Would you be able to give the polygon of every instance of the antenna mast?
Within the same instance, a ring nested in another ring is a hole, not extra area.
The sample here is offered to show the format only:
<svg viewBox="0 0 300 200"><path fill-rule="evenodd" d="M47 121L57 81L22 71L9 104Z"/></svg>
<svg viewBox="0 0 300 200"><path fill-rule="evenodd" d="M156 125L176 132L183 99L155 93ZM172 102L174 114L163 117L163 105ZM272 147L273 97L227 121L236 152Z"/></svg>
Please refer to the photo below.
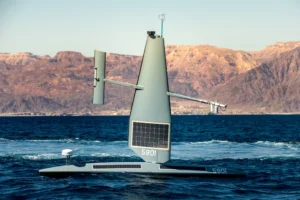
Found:
<svg viewBox="0 0 300 200"><path fill-rule="evenodd" d="M161 20L161 37L163 37L163 23L165 19L165 14L163 13L159 15L159 19Z"/></svg>

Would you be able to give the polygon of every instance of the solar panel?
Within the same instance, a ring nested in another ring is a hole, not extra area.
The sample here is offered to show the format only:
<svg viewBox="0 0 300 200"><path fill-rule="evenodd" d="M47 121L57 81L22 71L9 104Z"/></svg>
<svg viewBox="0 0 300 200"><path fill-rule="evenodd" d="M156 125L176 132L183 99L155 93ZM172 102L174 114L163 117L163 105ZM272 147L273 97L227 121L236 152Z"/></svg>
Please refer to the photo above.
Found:
<svg viewBox="0 0 300 200"><path fill-rule="evenodd" d="M161 148L168 148L169 140L169 124L148 123L138 122L133 122L132 144L132 146L146 147Z"/></svg>

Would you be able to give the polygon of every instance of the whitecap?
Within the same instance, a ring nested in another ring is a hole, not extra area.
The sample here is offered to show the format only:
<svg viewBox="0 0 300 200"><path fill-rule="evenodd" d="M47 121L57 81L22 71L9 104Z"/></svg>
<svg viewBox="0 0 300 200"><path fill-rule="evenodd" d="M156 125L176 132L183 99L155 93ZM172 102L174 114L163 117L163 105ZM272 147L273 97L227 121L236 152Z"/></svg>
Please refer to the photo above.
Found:
<svg viewBox="0 0 300 200"><path fill-rule="evenodd" d="M0 138L0 141L11 141L8 139L4 138Z"/></svg>
<svg viewBox="0 0 300 200"><path fill-rule="evenodd" d="M217 143L224 144L232 144L237 142L232 142L225 140L211 140L209 141L204 141L194 142L190 142L188 143L196 145L201 144L219 144Z"/></svg>
<svg viewBox="0 0 300 200"><path fill-rule="evenodd" d="M49 153L45 153L47 154L30 155L23 155L22 157L23 159L34 160L47 160L58 159L65 158L57 154Z"/></svg>
<svg viewBox="0 0 300 200"><path fill-rule="evenodd" d="M108 157L111 155L107 153L92 153L91 156L96 157Z"/></svg>

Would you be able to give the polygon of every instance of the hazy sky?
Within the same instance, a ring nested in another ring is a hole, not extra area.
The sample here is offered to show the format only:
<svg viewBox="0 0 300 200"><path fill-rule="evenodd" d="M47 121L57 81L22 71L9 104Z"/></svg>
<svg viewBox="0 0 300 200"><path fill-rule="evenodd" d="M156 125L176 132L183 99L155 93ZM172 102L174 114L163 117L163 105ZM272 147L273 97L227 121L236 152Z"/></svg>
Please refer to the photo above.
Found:
<svg viewBox="0 0 300 200"><path fill-rule="evenodd" d="M180 0L118 0L82 0L78 1L74 0L0 0L0 52L14 53L19 52L31 52L35 54L53 56L59 51L69 50L80 52L87 56L93 56L93 49L125 54L142 55L145 43L147 30L160 31L160 22L158 18L158 13L166 13L166 20L164 24L164 35L166 44L184 44L188 45L207 44L239 50L259 50L278 41L300 41L300 1L296 0Z"/></svg>

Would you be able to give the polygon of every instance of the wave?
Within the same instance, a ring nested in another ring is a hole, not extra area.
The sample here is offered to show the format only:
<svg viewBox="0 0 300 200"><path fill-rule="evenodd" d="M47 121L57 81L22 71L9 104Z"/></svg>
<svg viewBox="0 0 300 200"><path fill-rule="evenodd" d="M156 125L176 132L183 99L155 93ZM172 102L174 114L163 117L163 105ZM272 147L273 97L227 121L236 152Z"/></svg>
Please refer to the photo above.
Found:
<svg viewBox="0 0 300 200"><path fill-rule="evenodd" d="M21 156L22 159L29 160L52 160L61 159L65 159L65 157L58 154L57 154L45 153L47 154L29 155L25 155ZM118 154L100 153L93 153L89 155L85 155L85 157L91 157L89 158L98 157L106 157L115 158L134 157L138 157L134 155ZM72 159L79 157L79 156L74 155L76 156L72 156Z"/></svg>
<svg viewBox="0 0 300 200"><path fill-rule="evenodd" d="M201 157L194 158L188 157L181 157L171 156L171 160L176 161L181 161L179 160L188 161L207 161L234 160L257 160L261 161L266 160L282 160L280 161L289 160L295 160L300 161L300 157L296 157L292 156L291 157L285 156L274 157L270 156L252 157L242 157L238 158L232 157L220 157L216 158L206 157L201 158ZM10 160L10 161L15 160L22 160L41 161L46 160L44 161L59 160L65 160L66 158L58 154L51 154L45 153L47 154L27 155L20 156L16 155L12 155L0 156L0 162ZM137 155L131 155L121 154L117 155L104 153L97 153L89 155L84 156L84 160L88 161L87 162L87 163L91 161L95 162L94 159L97 158L108 158L119 159L119 161L128 161L130 160L125 160L123 159L133 158L136 160L141 161ZM72 161L76 163L78 160L82 160L82 156L72 156Z"/></svg>
<svg viewBox="0 0 300 200"><path fill-rule="evenodd" d="M300 143L300 142L278 142L262 141L258 141L253 144L256 144L261 145L276 146L285 146L298 145L299 147Z"/></svg>
<svg viewBox="0 0 300 200"><path fill-rule="evenodd" d="M206 141L192 142L188 142L191 144L197 144L195 145L201 144L199 145L204 144L237 144L237 142L232 142L225 140L209 140L211 141Z"/></svg>
<svg viewBox="0 0 300 200"><path fill-rule="evenodd" d="M63 157L57 154L49 153L45 153L47 154L30 155L25 155L21 156L23 159L28 160L47 160L60 159Z"/></svg>
<svg viewBox="0 0 300 200"><path fill-rule="evenodd" d="M280 142L264 141L259 141L251 143L243 142L238 142L223 140L209 140L211 141L207 141L191 142L188 143L192 144L223 144L251 144L268 145L278 146L295 145L300 145L300 142Z"/></svg>
<svg viewBox="0 0 300 200"><path fill-rule="evenodd" d="M281 146L296 145L300 145L300 142L283 142L263 141L259 141L251 143L245 142L239 142L223 140L208 140L210 141L206 141L186 142L172 142L172 145L178 145L187 143L195 145L210 144L251 144L266 145ZM127 140L121 141L109 141L91 140L83 140L78 138L72 139L56 139L50 140L52 139L44 140L13 140L4 138L0 138L0 142L35 142L46 143L50 142L57 143L125 143L129 142Z"/></svg>
<svg viewBox="0 0 300 200"><path fill-rule="evenodd" d="M18 142L23 141L27 142L25 141L32 142L56 142L67 143L82 142L93 142L98 143L102 141L96 140L80 140L79 138L71 139L62 139L46 140L12 140L4 138L0 138L0 141L5 141Z"/></svg>
<svg viewBox="0 0 300 200"><path fill-rule="evenodd" d="M83 140L78 138L72 139L56 139L36 140L13 140L4 138L0 138L0 142L30 142L47 143L51 142L56 143L89 143L107 143L107 142L114 143L126 143L129 141L109 141L91 140Z"/></svg>
<svg viewBox="0 0 300 200"><path fill-rule="evenodd" d="M15 154L11 154L1 155L0 157L0 161L9 159L10 160L14 159L19 160L30 160L34 161L45 160L65 160L66 158L60 154L52 153L42 153L40 154L31 154L25 155ZM75 160L80 157L84 157L85 159L100 158L134 158L134 157L138 158L138 156L133 154L118 154L100 153L89 153L91 154L79 155L73 155L72 157L72 161L73 159Z"/></svg>
<svg viewBox="0 0 300 200"><path fill-rule="evenodd" d="M225 140L211 140L209 141L192 142L186 143L181 143L172 147L175 156L183 160L187 156L188 159L192 159L203 158L204 160L211 159L257 159L280 158L293 158L300 159L300 144L293 142L279 142L263 141L259 141L251 143L244 143L233 142Z"/></svg>
<svg viewBox="0 0 300 200"><path fill-rule="evenodd" d="M0 138L0 141L11 141L11 140L4 138Z"/></svg>
<svg viewBox="0 0 300 200"><path fill-rule="evenodd" d="M172 142L171 159L192 160L205 160L228 159L270 159L268 158L300 159L300 142L283 142L261 141L250 143L242 142L244 143L235 142L224 140L212 140L208 141L188 142ZM126 158L131 157L138 157L127 145L127 141L118 141L82 140L78 138L72 139L44 140L9 140L1 137L0 141L1 145L0 152L0 157L13 156L24 159L31 160L40 160L63 159L65 158L61 156L61 150L67 148L72 149L75 156L82 157L102 157L109 158L122 157Z"/></svg>

